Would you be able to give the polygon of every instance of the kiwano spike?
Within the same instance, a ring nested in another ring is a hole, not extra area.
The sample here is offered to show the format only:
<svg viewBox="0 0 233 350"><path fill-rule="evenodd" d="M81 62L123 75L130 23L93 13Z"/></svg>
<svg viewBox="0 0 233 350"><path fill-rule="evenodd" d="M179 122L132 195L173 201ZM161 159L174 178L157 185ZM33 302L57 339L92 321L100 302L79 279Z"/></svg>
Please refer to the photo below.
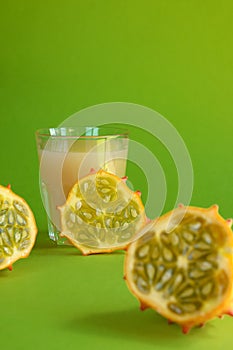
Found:
<svg viewBox="0 0 233 350"><path fill-rule="evenodd" d="M128 250L128 246L127 246L123 248L122 249L122 250L127 251Z"/></svg>
<svg viewBox="0 0 233 350"><path fill-rule="evenodd" d="M219 320L220 319L223 319L224 315L218 315Z"/></svg>
<svg viewBox="0 0 233 350"><path fill-rule="evenodd" d="M139 196L140 197L141 197L141 193L142 194L140 190L136 190L138 191L135 191L135 194Z"/></svg>
<svg viewBox="0 0 233 350"><path fill-rule="evenodd" d="M169 319L167 319L168 325L171 325L175 323Z"/></svg>
<svg viewBox="0 0 233 350"><path fill-rule="evenodd" d="M233 219L230 218L226 220L226 221L230 228L232 226L233 220Z"/></svg>
<svg viewBox="0 0 233 350"><path fill-rule="evenodd" d="M12 271L13 270L13 266L11 265L8 266L9 271Z"/></svg>
<svg viewBox="0 0 233 350"><path fill-rule="evenodd" d="M215 210L217 213L219 209L219 206L216 204L215 204L211 206L210 209L211 210Z"/></svg>
<svg viewBox="0 0 233 350"><path fill-rule="evenodd" d="M126 280L126 275L124 275L123 278L123 280Z"/></svg>
<svg viewBox="0 0 233 350"><path fill-rule="evenodd" d="M197 326L200 328L203 328L205 325L205 323L201 323Z"/></svg>
<svg viewBox="0 0 233 350"><path fill-rule="evenodd" d="M121 178L123 182L126 182L128 178L128 176L125 176Z"/></svg>
<svg viewBox="0 0 233 350"><path fill-rule="evenodd" d="M90 254L87 252L82 252L82 256L88 256ZM60 234L61 237L65 237L65 236Z"/></svg>
<svg viewBox="0 0 233 350"><path fill-rule="evenodd" d="M191 328L192 327L186 326L185 325L180 327L182 327L182 333L184 334L188 334Z"/></svg>
<svg viewBox="0 0 233 350"><path fill-rule="evenodd" d="M229 309L231 310L226 311L225 314L230 316L233 317L233 310Z"/></svg>
<svg viewBox="0 0 233 350"><path fill-rule="evenodd" d="M140 310L143 311L147 309L148 308L150 307L144 303L140 301Z"/></svg>
<svg viewBox="0 0 233 350"><path fill-rule="evenodd" d="M9 189L11 189L11 184L8 184L6 187Z"/></svg>

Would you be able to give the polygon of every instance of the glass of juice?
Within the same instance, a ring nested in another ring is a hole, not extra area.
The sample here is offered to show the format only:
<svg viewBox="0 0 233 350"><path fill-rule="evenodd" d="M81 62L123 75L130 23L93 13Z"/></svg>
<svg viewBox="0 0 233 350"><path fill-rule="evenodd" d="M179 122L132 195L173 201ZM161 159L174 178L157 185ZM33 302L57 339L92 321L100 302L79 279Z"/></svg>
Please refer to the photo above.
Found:
<svg viewBox="0 0 233 350"><path fill-rule="evenodd" d="M87 175L91 172L95 172L101 169L115 174L120 177L125 176L126 168L126 162L128 151L128 133L126 130L108 127L80 127L76 128L70 127L62 127L60 128L53 128L41 129L36 131L36 137L39 160L40 176L40 188L42 200L47 214L49 238L58 244L69 244L66 240L60 237L60 215L58 207L64 204L68 194L74 184L81 178Z"/></svg>

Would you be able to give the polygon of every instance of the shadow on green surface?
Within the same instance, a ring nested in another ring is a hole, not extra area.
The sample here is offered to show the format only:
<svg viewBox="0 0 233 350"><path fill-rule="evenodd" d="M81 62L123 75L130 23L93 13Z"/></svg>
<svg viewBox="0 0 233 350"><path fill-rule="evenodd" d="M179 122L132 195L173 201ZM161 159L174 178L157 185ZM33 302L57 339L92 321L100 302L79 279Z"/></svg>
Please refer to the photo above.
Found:
<svg viewBox="0 0 233 350"><path fill-rule="evenodd" d="M7 268L5 269L0 271L0 278L8 278L10 276L11 272L11 270L10 272Z"/></svg>
<svg viewBox="0 0 233 350"><path fill-rule="evenodd" d="M49 240L48 233L46 232L39 232L37 236L35 245L33 249L39 254L40 249L41 250L45 251L45 250L50 252L54 255L70 255L83 256L83 258L88 258L88 256L84 257L80 250L70 244L71 245L58 245L50 239ZM124 251L120 250L119 251L115 251L111 253L111 255L124 255L125 253ZM100 255L98 254L92 254L92 256L96 255ZM104 252L103 255L106 255Z"/></svg>
<svg viewBox="0 0 233 350"><path fill-rule="evenodd" d="M212 337L208 331L215 326L208 324L203 328L195 328L187 335L183 335L179 326L177 325L168 325L166 320L152 310L148 310L143 313L136 309L130 309L128 310L123 310L110 312L96 313L90 314L84 317L76 318L69 322L68 326L71 331L79 331L91 334L95 334L118 339L127 339L132 341L141 342L145 344L149 343L151 344L164 346L171 345L174 340L177 346L179 342L179 347L186 346L191 340L198 339L201 335L202 339Z"/></svg>
<svg viewBox="0 0 233 350"><path fill-rule="evenodd" d="M44 255L45 250L48 255L48 252L54 255L81 255L81 252L77 249L71 246L65 245L58 245L54 242L48 237L48 233L46 232L39 231L37 235L36 241L35 245L33 249L36 254L40 254L42 251Z"/></svg>
<svg viewBox="0 0 233 350"><path fill-rule="evenodd" d="M33 249L36 254L40 254L44 255L45 253L50 255L73 255L82 256L82 254L79 250L72 246L64 245L58 245L52 241L48 238L44 236L45 237L37 237L37 239L35 245Z"/></svg>

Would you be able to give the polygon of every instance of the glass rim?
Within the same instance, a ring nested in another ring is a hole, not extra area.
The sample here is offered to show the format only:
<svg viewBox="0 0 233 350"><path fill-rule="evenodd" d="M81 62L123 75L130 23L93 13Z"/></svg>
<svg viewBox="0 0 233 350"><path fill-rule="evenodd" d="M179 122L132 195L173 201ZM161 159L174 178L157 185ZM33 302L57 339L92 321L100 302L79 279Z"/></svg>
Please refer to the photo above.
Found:
<svg viewBox="0 0 233 350"><path fill-rule="evenodd" d="M60 138L64 139L71 138L91 138L116 137L128 137L130 132L126 129L120 127L102 126L86 126L72 127L66 126L68 127L61 127L41 128L36 130L35 132L36 136L40 137L55 138ZM109 132L100 133L92 135L87 135L86 133L96 129L101 131L105 130ZM71 134L62 135L56 132L63 130L67 130L71 132ZM72 134L73 131L73 133L78 132L78 136L77 134ZM52 135L51 132L55 132Z"/></svg>

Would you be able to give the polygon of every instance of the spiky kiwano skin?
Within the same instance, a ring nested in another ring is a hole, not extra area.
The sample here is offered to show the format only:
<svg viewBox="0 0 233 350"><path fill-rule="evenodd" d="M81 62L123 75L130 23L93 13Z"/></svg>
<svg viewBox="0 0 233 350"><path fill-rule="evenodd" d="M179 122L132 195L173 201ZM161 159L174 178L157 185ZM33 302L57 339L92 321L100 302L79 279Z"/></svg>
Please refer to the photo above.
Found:
<svg viewBox="0 0 233 350"><path fill-rule="evenodd" d="M218 213L218 207L214 206L208 209L192 207L180 207L156 220L150 223L143 229L144 235L137 241L131 244L127 252L125 262L125 276L129 289L140 301L142 310L151 307L165 317L171 322L175 322L181 325L185 334L194 326L203 324L214 317L232 313L231 308L233 293L233 236L230 228L231 220L224 220Z"/></svg>

